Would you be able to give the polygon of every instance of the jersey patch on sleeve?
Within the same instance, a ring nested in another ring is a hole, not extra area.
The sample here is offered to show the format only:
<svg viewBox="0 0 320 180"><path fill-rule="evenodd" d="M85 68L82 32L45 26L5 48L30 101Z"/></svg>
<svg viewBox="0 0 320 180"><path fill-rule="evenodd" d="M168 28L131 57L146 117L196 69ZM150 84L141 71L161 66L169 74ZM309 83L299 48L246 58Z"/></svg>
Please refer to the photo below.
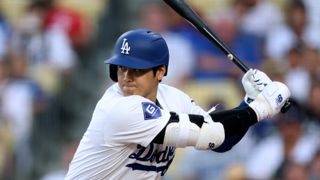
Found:
<svg viewBox="0 0 320 180"><path fill-rule="evenodd" d="M147 102L142 102L142 105L144 117L145 120L154 119L161 117L161 112L159 107L154 104Z"/></svg>

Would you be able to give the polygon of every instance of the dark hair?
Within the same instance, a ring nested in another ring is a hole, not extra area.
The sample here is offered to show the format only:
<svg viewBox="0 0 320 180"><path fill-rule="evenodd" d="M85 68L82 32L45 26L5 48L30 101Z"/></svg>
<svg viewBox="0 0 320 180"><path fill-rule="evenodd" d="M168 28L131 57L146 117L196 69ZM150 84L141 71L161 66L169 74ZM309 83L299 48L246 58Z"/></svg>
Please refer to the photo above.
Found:
<svg viewBox="0 0 320 180"><path fill-rule="evenodd" d="M39 9L37 8L41 9L46 10L50 9L53 5L54 4L54 0L32 0L29 5L29 9Z"/></svg>
<svg viewBox="0 0 320 180"><path fill-rule="evenodd" d="M291 19L289 19L290 15L293 12L291 11L297 10L301 11L305 13L306 13L306 7L303 1L301 0L292 0L294 1L289 2L288 6L286 8L286 14L287 22L290 23Z"/></svg>
<svg viewBox="0 0 320 180"><path fill-rule="evenodd" d="M153 74L155 76L158 69L164 65L159 65L161 66L157 66L152 68ZM162 80L158 81L161 82L161 81ZM167 68L166 69L167 71Z"/></svg>
<svg viewBox="0 0 320 180"><path fill-rule="evenodd" d="M154 76L155 76L157 71L162 65L158 66L152 68Z"/></svg>
<svg viewBox="0 0 320 180"><path fill-rule="evenodd" d="M306 11L306 7L303 1L301 0L295 0L291 1L288 5L288 10L296 9L300 9L304 11Z"/></svg>

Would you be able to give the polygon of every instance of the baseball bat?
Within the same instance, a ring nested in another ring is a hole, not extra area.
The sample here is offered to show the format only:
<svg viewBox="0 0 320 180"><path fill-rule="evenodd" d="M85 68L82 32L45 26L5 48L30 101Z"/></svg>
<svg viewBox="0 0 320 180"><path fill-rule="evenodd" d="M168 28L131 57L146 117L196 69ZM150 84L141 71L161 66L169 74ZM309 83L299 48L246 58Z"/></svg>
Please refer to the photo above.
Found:
<svg viewBox="0 0 320 180"><path fill-rule="evenodd" d="M249 67L242 62L224 43L204 22L199 16L184 0L164 0L164 2L168 5L176 12L185 19L192 25L209 40L221 50L222 50L229 60L230 60L241 69L244 73L248 71ZM281 111L283 113L287 111L290 107L290 101L288 100L282 108Z"/></svg>

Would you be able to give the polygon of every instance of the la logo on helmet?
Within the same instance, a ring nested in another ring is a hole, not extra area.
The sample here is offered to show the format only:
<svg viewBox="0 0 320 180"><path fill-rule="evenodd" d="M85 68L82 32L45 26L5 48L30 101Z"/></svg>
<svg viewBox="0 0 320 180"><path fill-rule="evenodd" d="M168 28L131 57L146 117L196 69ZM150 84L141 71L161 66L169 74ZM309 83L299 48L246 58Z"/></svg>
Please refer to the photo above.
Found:
<svg viewBox="0 0 320 180"><path fill-rule="evenodd" d="M124 54L129 54L130 48L130 47L128 43L126 38L124 38L122 44L121 51L122 49L121 53Z"/></svg>

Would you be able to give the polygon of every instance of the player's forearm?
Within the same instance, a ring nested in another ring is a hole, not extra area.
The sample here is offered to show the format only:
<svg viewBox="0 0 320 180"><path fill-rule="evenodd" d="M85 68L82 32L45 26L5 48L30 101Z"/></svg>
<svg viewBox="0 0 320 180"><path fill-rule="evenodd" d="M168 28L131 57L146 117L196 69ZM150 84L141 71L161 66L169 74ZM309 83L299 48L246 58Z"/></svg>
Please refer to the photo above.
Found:
<svg viewBox="0 0 320 180"><path fill-rule="evenodd" d="M217 112L213 112L209 114L213 120L213 121L222 123L224 128L225 134L225 139L236 136L242 133L247 131L249 127L258 122L256 114L249 106L244 106L246 107L239 107L229 110Z"/></svg>
<svg viewBox="0 0 320 180"><path fill-rule="evenodd" d="M243 106L239 105L241 106L234 109L225 111L212 113L210 114L215 121L218 121L224 125L225 133L225 139L223 143L218 147L214 149L213 150L213 151L218 152L224 152L228 151L241 140L246 133L250 126L257 122L256 117L256 116L251 108L247 106Z"/></svg>

